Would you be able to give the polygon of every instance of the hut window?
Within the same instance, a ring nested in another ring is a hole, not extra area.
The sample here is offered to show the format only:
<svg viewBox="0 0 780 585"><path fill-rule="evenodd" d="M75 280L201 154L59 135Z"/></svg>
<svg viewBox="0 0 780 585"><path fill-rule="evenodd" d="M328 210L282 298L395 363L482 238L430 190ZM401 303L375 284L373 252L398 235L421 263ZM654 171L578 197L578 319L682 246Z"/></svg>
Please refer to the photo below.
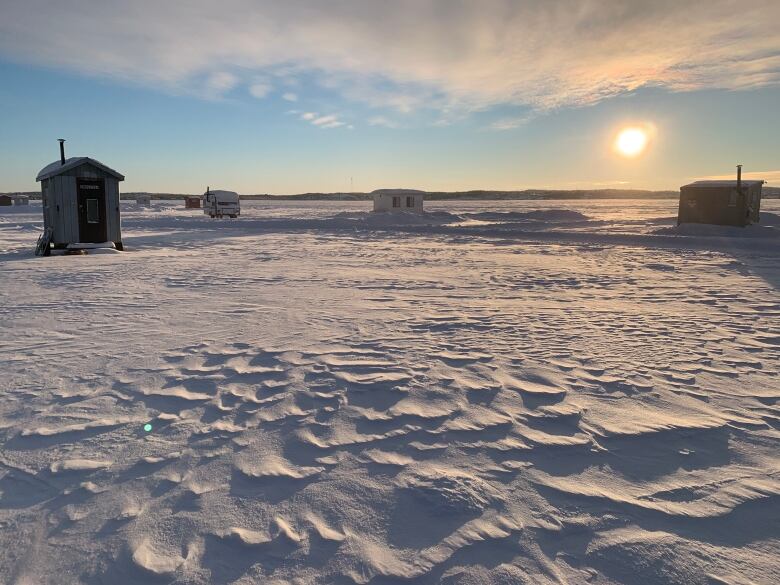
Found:
<svg viewBox="0 0 780 585"><path fill-rule="evenodd" d="M732 190L730 193L728 206L731 207L736 207L737 203L737 195L736 191Z"/></svg>
<svg viewBox="0 0 780 585"><path fill-rule="evenodd" d="M407 196L406 201L406 206L409 207L414 207L414 198L411 196Z"/></svg>
<svg viewBox="0 0 780 585"><path fill-rule="evenodd" d="M401 200L400 196L393 196L392 204L393 208L400 208L401 206Z"/></svg>
<svg viewBox="0 0 780 585"><path fill-rule="evenodd" d="M99 223L99 208L97 199L87 199L87 223Z"/></svg>

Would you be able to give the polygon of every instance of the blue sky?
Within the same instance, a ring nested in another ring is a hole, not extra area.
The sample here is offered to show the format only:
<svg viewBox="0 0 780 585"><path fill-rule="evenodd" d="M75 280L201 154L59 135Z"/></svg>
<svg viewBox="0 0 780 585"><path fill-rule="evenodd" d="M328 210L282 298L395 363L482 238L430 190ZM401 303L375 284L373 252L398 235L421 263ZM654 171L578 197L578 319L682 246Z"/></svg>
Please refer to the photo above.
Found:
<svg viewBox="0 0 780 585"><path fill-rule="evenodd" d="M640 2L514 2L498 0L455 4L435 0L399 1L391 11L381 2L281 3L227 0L216 10L211 3L171 1L155 12L145 0L136 3L67 1L45 7L58 26L50 29L38 19L38 0L4 6L0 27L1 191L32 190L36 171L57 157L56 138L67 138L67 154L92 156L126 174L125 191L202 192L207 185L250 193L347 192L352 177L355 191L397 186L437 190L552 188L672 188L692 179L731 174L736 164L780 186L780 39L771 18L780 15L777 3L756 0L750 10L738 10L733 2L714 0L703 13L694 3L660 1L655 9ZM649 124L655 131L646 151L635 159L617 155L611 147L620 128Z"/></svg>

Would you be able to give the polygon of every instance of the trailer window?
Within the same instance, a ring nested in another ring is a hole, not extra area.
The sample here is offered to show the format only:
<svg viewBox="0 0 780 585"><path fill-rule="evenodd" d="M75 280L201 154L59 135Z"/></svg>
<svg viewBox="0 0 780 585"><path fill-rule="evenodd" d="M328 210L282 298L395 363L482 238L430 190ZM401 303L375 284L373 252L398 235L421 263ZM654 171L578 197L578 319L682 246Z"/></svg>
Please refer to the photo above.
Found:
<svg viewBox="0 0 780 585"><path fill-rule="evenodd" d="M731 207L736 207L737 203L737 192L732 190L730 193L729 201L728 206Z"/></svg>
<svg viewBox="0 0 780 585"><path fill-rule="evenodd" d="M406 201L406 206L409 207L414 207L414 197L412 196L407 196Z"/></svg>
<svg viewBox="0 0 780 585"><path fill-rule="evenodd" d="M393 209L394 208L400 208L401 206L401 200L400 196L394 196L392 202Z"/></svg>

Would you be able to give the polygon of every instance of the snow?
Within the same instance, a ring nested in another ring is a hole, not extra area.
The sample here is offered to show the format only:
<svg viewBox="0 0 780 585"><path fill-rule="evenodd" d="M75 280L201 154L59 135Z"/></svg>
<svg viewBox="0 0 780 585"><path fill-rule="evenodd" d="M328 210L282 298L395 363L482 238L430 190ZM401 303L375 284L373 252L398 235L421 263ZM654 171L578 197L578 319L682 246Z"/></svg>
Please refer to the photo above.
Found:
<svg viewBox="0 0 780 585"><path fill-rule="evenodd" d="M0 212L0 583L91 584L188 583L598 583L778 583L780 546L780 401L780 201L764 200L761 224L744 228L675 225L677 201L427 201L425 213L372 214L368 202L244 202L241 219L218 224L174 201L154 201L148 209L123 201L124 252L36 258L32 250L42 227L40 201Z"/></svg>

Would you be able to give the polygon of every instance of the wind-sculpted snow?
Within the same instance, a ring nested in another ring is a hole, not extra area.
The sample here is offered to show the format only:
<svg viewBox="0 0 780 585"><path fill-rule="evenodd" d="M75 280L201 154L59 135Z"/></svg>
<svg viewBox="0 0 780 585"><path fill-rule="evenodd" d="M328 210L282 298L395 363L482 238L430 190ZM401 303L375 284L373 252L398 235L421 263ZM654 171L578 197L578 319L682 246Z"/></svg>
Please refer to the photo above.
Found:
<svg viewBox="0 0 780 585"><path fill-rule="evenodd" d="M388 584L392 583L685 584L780 583L780 454L780 258L772 200L761 235L673 227L674 202L426 203L432 214L371 215L361 205L281 207L247 201L240 220L213 221L169 203L124 207L125 253L35 258L31 251L41 218L31 212L0 217L0 352L0 584Z"/></svg>
<svg viewBox="0 0 780 585"><path fill-rule="evenodd" d="M560 209L550 209L548 210L536 210L524 212L485 212L466 214L465 217L477 220L491 222L522 222L526 221L549 222L583 222L588 221L588 217L579 211Z"/></svg>

